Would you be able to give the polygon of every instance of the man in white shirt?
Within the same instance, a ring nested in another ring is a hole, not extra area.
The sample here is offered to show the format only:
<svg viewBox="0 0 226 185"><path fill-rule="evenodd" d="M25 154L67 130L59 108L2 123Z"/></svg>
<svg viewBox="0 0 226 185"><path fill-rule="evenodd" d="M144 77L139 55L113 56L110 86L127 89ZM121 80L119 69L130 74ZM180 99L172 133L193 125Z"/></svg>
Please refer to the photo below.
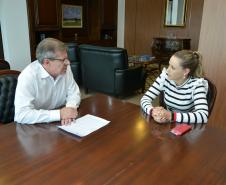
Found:
<svg viewBox="0 0 226 185"><path fill-rule="evenodd" d="M71 123L78 115L77 109L81 101L79 88L75 81L70 67L70 62L67 53L67 49L64 43L56 39L50 38L46 38L39 43L36 50L36 56L37 60L28 65L21 73L18 78L18 80L15 97L15 112L14 121L19 123L30 124L47 122L60 121L62 125Z"/></svg>

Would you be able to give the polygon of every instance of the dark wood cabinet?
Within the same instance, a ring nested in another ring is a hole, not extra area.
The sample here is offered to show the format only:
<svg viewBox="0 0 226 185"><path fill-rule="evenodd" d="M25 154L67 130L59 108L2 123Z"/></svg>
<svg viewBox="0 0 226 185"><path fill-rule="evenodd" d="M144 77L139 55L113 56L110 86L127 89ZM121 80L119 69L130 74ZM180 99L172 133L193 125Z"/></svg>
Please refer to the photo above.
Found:
<svg viewBox="0 0 226 185"><path fill-rule="evenodd" d="M186 38L172 38L156 37L158 38L153 38L152 50L152 54L156 57L170 57L177 51L184 49L190 49L190 40L192 39Z"/></svg>
<svg viewBox="0 0 226 185"><path fill-rule="evenodd" d="M37 44L43 39L49 37L60 38L60 28L59 24L60 8L60 0L47 0L49 1L41 0L27 0L28 19L29 23L30 46L31 52L31 57L33 61L35 58L35 52Z"/></svg>
<svg viewBox="0 0 226 185"><path fill-rule="evenodd" d="M104 27L108 28L111 27L115 27L117 23L116 20L117 22L117 16L114 15L117 15L117 0L101 0L101 26Z"/></svg>
<svg viewBox="0 0 226 185"><path fill-rule="evenodd" d="M190 43L191 39L187 38L171 38L159 37L155 37L157 38L153 38L152 49L152 55L156 57L156 60L159 64L159 68L161 68L161 65L164 64L168 64L170 57L176 52L183 49L190 49Z"/></svg>
<svg viewBox="0 0 226 185"><path fill-rule="evenodd" d="M29 27L30 40L31 56L33 61L35 58L35 50L38 43L43 39L49 37L57 38L65 42L74 42L75 40L79 44L84 44L82 43L109 46L116 46L117 42L117 12L118 0L46 0L27 0L27 4ZM62 4L75 5L82 6L82 12L83 24L82 28L62 28L61 23L61 19L62 12L61 8Z"/></svg>
<svg viewBox="0 0 226 185"><path fill-rule="evenodd" d="M117 5L117 0L101 0L101 16L100 14L101 22L101 27L100 29L101 39L108 40L110 39L115 41L117 36L117 9L118 3Z"/></svg>
<svg viewBox="0 0 226 185"><path fill-rule="evenodd" d="M59 29L59 23L60 5L60 1L58 0L47 0L49 1L43 0L34 0L35 21L35 29L38 30L42 30L42 29L46 30L50 30Z"/></svg>
<svg viewBox="0 0 226 185"><path fill-rule="evenodd" d="M88 2L88 8L89 20L88 24L90 35L89 37L91 42L94 42L94 44L100 43L97 45L112 46L116 46L117 44L117 12L118 0L93 0Z"/></svg>

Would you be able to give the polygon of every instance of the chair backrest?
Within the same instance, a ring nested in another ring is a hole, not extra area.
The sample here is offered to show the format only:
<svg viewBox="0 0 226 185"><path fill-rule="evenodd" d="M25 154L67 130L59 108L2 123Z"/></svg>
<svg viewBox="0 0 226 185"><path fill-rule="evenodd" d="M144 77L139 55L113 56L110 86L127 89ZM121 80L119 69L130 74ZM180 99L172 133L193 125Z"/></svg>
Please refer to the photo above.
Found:
<svg viewBox="0 0 226 185"><path fill-rule="evenodd" d="M217 90L215 85L207 78L204 79L207 80L208 84L207 102L208 103L209 115L210 117L213 108L214 106L215 101L217 93ZM164 92L161 92L159 96L159 104L164 107L166 108L166 106L164 102Z"/></svg>
<svg viewBox="0 0 226 185"><path fill-rule="evenodd" d="M14 119L14 104L15 92L17 83L17 79L20 73L19 71L11 70L0 70L0 123L9 123L13 121Z"/></svg>
<svg viewBox="0 0 226 185"><path fill-rule="evenodd" d="M79 84L81 84L81 68L80 63L78 57L78 47L77 43L69 42L70 43L65 43L66 47L67 45L67 50L69 61L70 59L71 65L70 63L71 68L75 81Z"/></svg>
<svg viewBox="0 0 226 185"><path fill-rule="evenodd" d="M207 98L209 111L209 115L210 115L214 106L215 101L217 93L217 91L216 87L209 79L205 78L208 82L208 86L209 90L208 88Z"/></svg>
<svg viewBox="0 0 226 185"><path fill-rule="evenodd" d="M0 70L10 69L10 64L6 61L2 59L0 59Z"/></svg>
<svg viewBox="0 0 226 185"><path fill-rule="evenodd" d="M115 85L115 71L118 70L123 70L128 69L128 58L126 49L109 47L105 47L89 45L80 45L79 48L79 56L81 64L82 74L82 81L85 88L94 90L95 91L103 92L111 94L114 93Z"/></svg>
<svg viewBox="0 0 226 185"><path fill-rule="evenodd" d="M64 44L68 47L67 48L68 57L71 63L74 62L78 62L78 47L77 43L69 42L70 43L66 43Z"/></svg>

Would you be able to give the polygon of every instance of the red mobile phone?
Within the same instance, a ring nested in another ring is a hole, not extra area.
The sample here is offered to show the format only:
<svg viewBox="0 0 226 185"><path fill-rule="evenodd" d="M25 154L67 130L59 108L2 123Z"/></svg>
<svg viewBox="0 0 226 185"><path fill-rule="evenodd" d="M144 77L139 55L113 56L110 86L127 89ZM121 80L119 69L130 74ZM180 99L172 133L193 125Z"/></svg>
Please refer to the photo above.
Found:
<svg viewBox="0 0 226 185"><path fill-rule="evenodd" d="M178 135L182 135L190 130L191 130L192 126L184 123L180 124L174 127L170 132L174 134L180 136Z"/></svg>

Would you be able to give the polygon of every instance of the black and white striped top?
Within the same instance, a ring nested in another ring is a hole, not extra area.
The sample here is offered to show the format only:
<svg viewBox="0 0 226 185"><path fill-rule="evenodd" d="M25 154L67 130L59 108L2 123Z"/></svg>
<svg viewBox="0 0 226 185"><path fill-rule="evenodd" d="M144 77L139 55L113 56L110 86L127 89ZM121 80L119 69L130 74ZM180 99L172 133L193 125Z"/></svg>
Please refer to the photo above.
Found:
<svg viewBox="0 0 226 185"><path fill-rule="evenodd" d="M208 91L208 82L202 78L190 78L180 86L177 86L174 81L168 79L168 76L164 68L161 74L152 85L144 95L141 99L141 106L144 111L148 114L150 114L150 111L153 107L152 102L160 93L162 90L164 93L164 101L166 105L168 110L171 111L176 112L176 122L181 123L206 123L208 120L208 106L207 102L206 95Z"/></svg>

